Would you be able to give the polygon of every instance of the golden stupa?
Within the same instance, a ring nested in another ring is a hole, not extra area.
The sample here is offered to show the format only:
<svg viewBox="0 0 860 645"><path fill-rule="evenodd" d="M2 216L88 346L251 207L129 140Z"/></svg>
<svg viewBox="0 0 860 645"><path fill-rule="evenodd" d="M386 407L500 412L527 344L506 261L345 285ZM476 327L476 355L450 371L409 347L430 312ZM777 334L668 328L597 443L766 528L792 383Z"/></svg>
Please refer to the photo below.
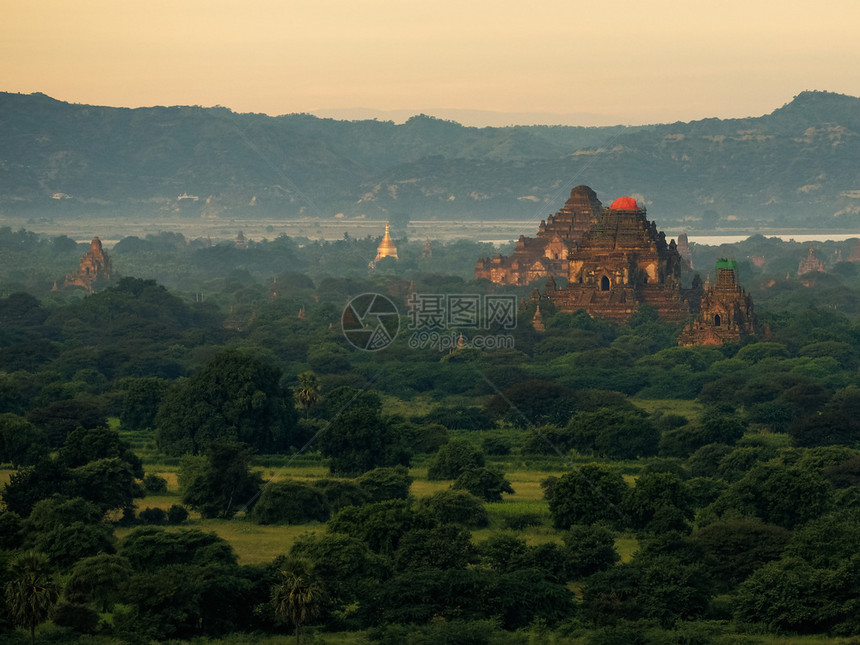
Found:
<svg viewBox="0 0 860 645"><path fill-rule="evenodd" d="M385 233L378 247L376 256L373 263L379 262L382 258L391 257L398 261L398 258L397 250L390 236L389 227L388 221L385 226Z"/></svg>

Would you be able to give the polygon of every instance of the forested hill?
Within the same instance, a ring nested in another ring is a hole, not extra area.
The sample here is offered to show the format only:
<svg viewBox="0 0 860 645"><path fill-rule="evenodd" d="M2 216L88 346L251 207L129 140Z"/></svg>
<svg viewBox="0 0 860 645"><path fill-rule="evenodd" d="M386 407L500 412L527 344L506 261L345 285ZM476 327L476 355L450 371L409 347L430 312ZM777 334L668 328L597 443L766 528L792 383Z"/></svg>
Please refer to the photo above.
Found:
<svg viewBox="0 0 860 645"><path fill-rule="evenodd" d="M621 194L640 195L661 226L775 227L855 228L860 220L860 103L858 98L824 92L803 92L788 104L762 117L628 127L519 126L503 128L474 128L420 115L403 124L373 121L345 122L298 114L275 117L235 113L225 108L165 107L130 109L67 104L42 95L0 94L0 214L57 217L77 214L222 216L237 217L366 215L371 218L531 218L557 211L574 185L588 183L606 203Z"/></svg>

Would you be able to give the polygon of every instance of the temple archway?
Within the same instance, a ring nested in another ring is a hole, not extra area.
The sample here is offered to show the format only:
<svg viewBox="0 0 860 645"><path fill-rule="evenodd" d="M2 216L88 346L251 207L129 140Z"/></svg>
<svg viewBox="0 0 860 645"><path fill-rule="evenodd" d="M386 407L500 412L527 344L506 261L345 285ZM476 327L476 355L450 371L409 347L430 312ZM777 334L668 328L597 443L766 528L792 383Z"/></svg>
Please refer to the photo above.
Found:
<svg viewBox="0 0 860 645"><path fill-rule="evenodd" d="M600 290L603 291L609 291L610 289L610 281L608 277L606 276L602 276L600 282Z"/></svg>
<svg viewBox="0 0 860 645"><path fill-rule="evenodd" d="M714 326L718 326L717 327L721 326L721 317L719 314L715 314L714 319Z"/></svg>

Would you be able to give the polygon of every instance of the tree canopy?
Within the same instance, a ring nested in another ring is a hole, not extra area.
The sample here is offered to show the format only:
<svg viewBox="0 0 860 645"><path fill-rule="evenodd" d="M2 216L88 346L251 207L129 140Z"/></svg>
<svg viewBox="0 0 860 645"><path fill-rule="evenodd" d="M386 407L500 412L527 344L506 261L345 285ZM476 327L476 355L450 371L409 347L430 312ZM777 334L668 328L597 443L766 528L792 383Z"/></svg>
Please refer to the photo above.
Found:
<svg viewBox="0 0 860 645"><path fill-rule="evenodd" d="M203 370L186 380L175 383L164 395L155 420L158 431L157 440L160 449L171 455L203 452L215 439L227 439L243 442L262 452L280 452L290 447L296 422L296 413L291 393L281 386L281 370L250 355L233 350L225 350L214 357Z"/></svg>

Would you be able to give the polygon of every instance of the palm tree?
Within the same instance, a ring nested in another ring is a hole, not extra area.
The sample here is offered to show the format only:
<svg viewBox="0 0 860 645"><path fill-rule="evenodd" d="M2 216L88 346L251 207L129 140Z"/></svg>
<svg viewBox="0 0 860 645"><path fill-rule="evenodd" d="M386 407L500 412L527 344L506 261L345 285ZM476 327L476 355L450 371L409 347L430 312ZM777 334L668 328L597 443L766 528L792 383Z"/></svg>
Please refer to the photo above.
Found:
<svg viewBox="0 0 860 645"><path fill-rule="evenodd" d="M296 402L305 410L306 418L309 414L309 409L320 400L319 384L318 379L315 373L311 371L306 371L297 376L299 383L294 389L294 395Z"/></svg>
<svg viewBox="0 0 860 645"><path fill-rule="evenodd" d="M9 567L11 579L5 586L5 599L8 610L14 622L30 630L31 644L35 643L35 627L45 621L51 614L58 597L57 587L50 574L50 568L47 555L30 550L18 556Z"/></svg>
<svg viewBox="0 0 860 645"><path fill-rule="evenodd" d="M292 622L295 626L296 644L300 645L300 629L303 624L319 615L324 597L324 591L321 585L313 579L310 565L307 561L299 559L288 559L282 566L277 583L271 589L271 603L276 614L283 620Z"/></svg>

